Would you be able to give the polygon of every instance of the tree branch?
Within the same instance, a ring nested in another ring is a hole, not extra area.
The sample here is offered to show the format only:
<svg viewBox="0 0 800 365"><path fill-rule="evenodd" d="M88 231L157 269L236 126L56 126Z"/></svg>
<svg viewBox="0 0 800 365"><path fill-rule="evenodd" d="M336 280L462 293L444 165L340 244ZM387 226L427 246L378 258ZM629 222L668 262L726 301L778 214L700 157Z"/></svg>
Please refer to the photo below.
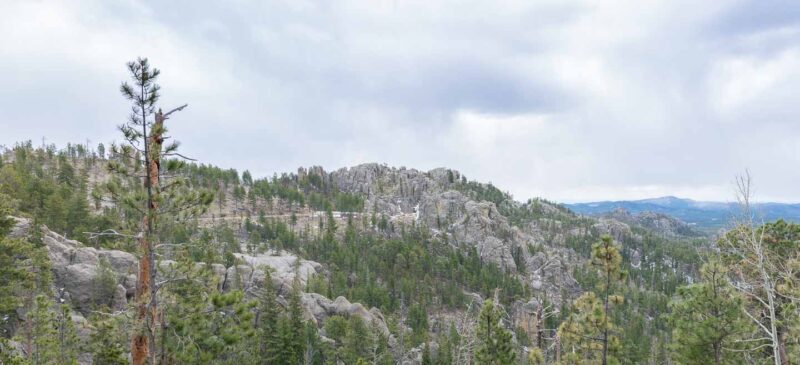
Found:
<svg viewBox="0 0 800 365"><path fill-rule="evenodd" d="M163 118L167 120L168 116L175 112L180 111L187 107L188 105L189 104L185 104L183 105L178 107L171 110L166 113L163 114Z"/></svg>

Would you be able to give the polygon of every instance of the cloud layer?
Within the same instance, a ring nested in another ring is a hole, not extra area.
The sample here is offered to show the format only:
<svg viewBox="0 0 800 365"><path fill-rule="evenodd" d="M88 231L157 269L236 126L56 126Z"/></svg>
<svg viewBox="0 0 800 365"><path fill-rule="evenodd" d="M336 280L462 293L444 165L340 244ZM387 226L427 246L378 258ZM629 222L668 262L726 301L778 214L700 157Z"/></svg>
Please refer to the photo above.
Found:
<svg viewBox="0 0 800 365"><path fill-rule="evenodd" d="M800 87L800 4L791 1L677 2L505 1L500 2L428 1L235 1L217 4L192 1L11 1L0 14L0 125L3 131L0 144L45 137L52 143L112 141L129 108L116 89L126 76L124 63L142 54L161 69L165 106L188 102L190 107L172 120L171 132L184 142L184 152L206 162L249 170L261 176L312 164L332 168L373 161L424 169L443 166L459 169L472 179L491 181L521 199L537 196L563 201L639 198L675 194L698 199L730 200L733 176L748 167L754 174L760 200L800 201L800 110L796 102Z"/></svg>

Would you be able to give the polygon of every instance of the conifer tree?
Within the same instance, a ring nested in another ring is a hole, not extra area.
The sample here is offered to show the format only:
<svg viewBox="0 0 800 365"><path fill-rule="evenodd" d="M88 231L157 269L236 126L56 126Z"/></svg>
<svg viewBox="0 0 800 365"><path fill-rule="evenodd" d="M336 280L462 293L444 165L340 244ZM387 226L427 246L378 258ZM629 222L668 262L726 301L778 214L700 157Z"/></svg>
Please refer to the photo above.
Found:
<svg viewBox="0 0 800 365"><path fill-rule="evenodd" d="M534 347L530 349L530 350L527 357L527 365L543 365L545 364L545 360L544 355L541 349L537 347Z"/></svg>
<svg viewBox="0 0 800 365"><path fill-rule="evenodd" d="M304 335L305 339L305 349L303 361L302 363L308 365L321 365L325 364L325 359L326 355L329 351L323 344L320 339L316 325L311 322L306 322Z"/></svg>
<svg viewBox="0 0 800 365"><path fill-rule="evenodd" d="M24 262L34 249L29 243L22 240L7 237L16 222L11 216L10 197L0 192L0 338L7 338L12 334L3 332L16 318L16 310L23 303L17 292L24 287L30 288L32 284L32 275L25 267Z"/></svg>
<svg viewBox="0 0 800 365"><path fill-rule="evenodd" d="M29 336L28 355L29 361L33 364L49 364L58 362L58 348L56 327L54 325L56 321L55 315L51 309L51 302L43 295L38 295L35 301L35 305L27 315L31 333L27 334Z"/></svg>
<svg viewBox="0 0 800 365"><path fill-rule="evenodd" d="M516 358L516 354L512 346L512 334L502 324L502 313L499 307L494 304L492 300L485 300L478 318L476 337L479 344L475 354L475 364L480 365L506 365L513 364Z"/></svg>
<svg viewBox="0 0 800 365"><path fill-rule="evenodd" d="M94 277L92 281L92 298L93 304L97 309L110 308L117 285L117 280L116 275L106 257L101 257L98 261L98 263Z"/></svg>
<svg viewBox="0 0 800 365"><path fill-rule="evenodd" d="M66 304L60 304L56 317L58 352L58 359L60 364L68 365L73 364L77 365L77 361L80 345L72 318L70 306Z"/></svg>
<svg viewBox="0 0 800 365"><path fill-rule="evenodd" d="M434 365L433 361L431 357L431 353L427 342L423 346L423 350L422 354L421 365Z"/></svg>
<svg viewBox="0 0 800 365"><path fill-rule="evenodd" d="M177 152L179 143L173 141L165 145L166 133L165 121L174 113L183 109L184 105L164 113L156 107L160 96L160 86L155 82L161 71L151 68L147 58L141 58L127 64L134 84L124 82L120 89L124 97L132 103L132 111L128 122L119 127L128 145L125 149L112 148L108 163L109 170L119 176L110 180L105 189L116 204L139 218L131 235L138 239L139 262L135 300L136 304L135 327L131 348L132 364L141 365L148 361L153 365L156 361L156 331L158 327L157 288L156 282L155 245L159 239L159 223L168 220L179 220L195 216L206 210L214 196L208 192L189 189L186 179L176 174L183 166L182 156Z"/></svg>
<svg viewBox="0 0 800 365"><path fill-rule="evenodd" d="M301 304L301 298L302 290L299 281L299 273L296 272L288 298L288 316L291 333L290 334L290 349L294 363L301 363L305 356L305 348L306 344L305 331L305 326L303 316L303 310Z"/></svg>
<svg viewBox="0 0 800 365"><path fill-rule="evenodd" d="M251 310L256 303L251 303L244 300L244 294L237 289L223 294L217 290L217 285L208 266L198 266L184 255L169 270L165 270L165 280L171 281L163 302L165 328L162 332L164 349L161 353L161 364L209 363L220 364L240 364L242 360L256 357L251 352L256 353L257 349L245 348L242 344L251 343L256 334L252 326L254 316Z"/></svg>
<svg viewBox="0 0 800 365"><path fill-rule="evenodd" d="M68 365L77 364L78 344L77 336L68 306L62 305L56 313L53 307L53 303L44 295L37 295L35 305L27 315L27 319L30 323L30 346L28 350L28 360L33 365L46 364L63 364Z"/></svg>
<svg viewBox="0 0 800 365"><path fill-rule="evenodd" d="M600 274L604 282L601 287L601 291L603 300L603 321L605 324L602 329L602 365L608 364L609 336L609 330L611 329L609 315L609 301L611 300L617 303L622 303L622 296L611 296L612 285L617 281L624 279L625 274L621 269L622 257L617 246L610 236L603 236L600 241L592 246L592 265L596 267Z"/></svg>
<svg viewBox="0 0 800 365"><path fill-rule="evenodd" d="M260 363L266 365L277 364L278 352L281 344L278 335L278 328L279 310L269 268L264 268L265 277L263 286L259 295L259 303L257 320L258 338L258 347Z"/></svg>
<svg viewBox="0 0 800 365"><path fill-rule="evenodd" d="M299 359L294 351L294 344L293 331L290 318L286 315L279 316L277 332L278 341L279 345L277 349L276 364L298 364Z"/></svg>
<svg viewBox="0 0 800 365"><path fill-rule="evenodd" d="M740 364L746 362L738 342L741 335L749 333L752 329L741 311L742 301L727 282L727 269L718 262L712 260L701 268L701 282L678 289L677 298L670 303L671 310L669 321L673 328L671 346L672 360L679 364L717 364Z"/></svg>
<svg viewBox="0 0 800 365"><path fill-rule="evenodd" d="M325 358L333 363L337 363L341 358L343 350L343 343L347 332L348 322L345 318L339 315L333 315L326 319L323 325L324 332L326 337L334 341L332 352Z"/></svg>
<svg viewBox="0 0 800 365"><path fill-rule="evenodd" d="M622 257L617 246L610 236L603 236L600 241L592 245L592 254L591 265L597 270L600 280L600 284L598 288L599 296L593 292L586 292L574 302L575 312L559 326L559 337L567 354L563 357L566 363L575 364L587 362L594 363L599 360L602 365L619 362L613 356L620 346L618 337L613 332L616 328L611 320L610 309L612 304L621 305L624 300L622 296L612 294L613 285L625 278L625 272L621 270Z"/></svg>
<svg viewBox="0 0 800 365"><path fill-rule="evenodd" d="M352 364L356 363L360 360L365 361L370 358L370 347L371 343L374 339L370 329L362 318L354 315L351 315L348 321L347 331L343 340L341 357L345 363Z"/></svg>
<svg viewBox="0 0 800 365"><path fill-rule="evenodd" d="M93 364L102 365L124 365L128 364L126 349L123 341L122 330L118 325L117 318L98 318L93 322L94 330L90 336L89 345L89 349L92 355Z"/></svg>

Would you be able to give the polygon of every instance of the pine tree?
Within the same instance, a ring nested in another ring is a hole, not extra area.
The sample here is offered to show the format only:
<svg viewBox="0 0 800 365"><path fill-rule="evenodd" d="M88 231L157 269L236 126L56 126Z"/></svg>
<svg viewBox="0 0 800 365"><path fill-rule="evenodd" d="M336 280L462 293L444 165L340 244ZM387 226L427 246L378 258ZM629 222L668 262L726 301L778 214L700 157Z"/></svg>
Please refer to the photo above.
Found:
<svg viewBox="0 0 800 365"><path fill-rule="evenodd" d="M301 363L305 356L305 348L306 344L305 331L305 326L303 316L303 310L301 304L301 298L302 290L299 281L299 273L295 272L295 278L293 281L291 290L288 297L288 314L290 329L290 350L292 354L293 363Z"/></svg>
<svg viewBox="0 0 800 365"><path fill-rule="evenodd" d="M57 332L55 327L56 319L54 314L51 310L51 304L47 298L43 295L38 295L35 301L35 305L27 314L27 320L29 323L30 333L25 334L29 337L28 353L29 361L33 364L49 364L58 362L58 355Z"/></svg>
<svg viewBox="0 0 800 365"><path fill-rule="evenodd" d="M37 295L35 305L29 313L27 319L30 323L30 332L31 346L28 350L28 359L33 365L46 364L63 364L68 365L77 364L78 346L77 336L68 306L62 305L57 313L53 309L53 304L45 295Z"/></svg>
<svg viewBox="0 0 800 365"><path fill-rule="evenodd" d="M727 282L727 269L718 262L712 261L701 267L701 276L702 282L679 288L677 298L670 303L671 311L669 321L673 329L671 345L672 360L679 364L738 364L746 362L738 342L740 336L749 333L752 329L741 311L742 302Z"/></svg>
<svg viewBox="0 0 800 365"><path fill-rule="evenodd" d="M602 362L602 356L604 340L609 344L609 348L613 355L619 348L619 338L612 334L604 339L603 335L607 329L615 329L605 314L603 302L594 292L587 292L576 299L572 306L573 312L558 328L558 334L562 349L565 353L562 358L563 364L596 364ZM615 364L616 358L612 356L611 361Z"/></svg>
<svg viewBox="0 0 800 365"><path fill-rule="evenodd" d="M604 236L599 243L592 246L592 265L597 267L604 282L601 288L603 299L603 308L604 312L603 321L606 323L602 329L602 343L603 347L602 360L603 365L608 364L609 336L609 331L611 328L609 324L609 300L621 303L623 298L617 296L611 297L611 289L614 282L624 279L624 274L621 270L622 257L617 246L610 236Z"/></svg>
<svg viewBox="0 0 800 365"><path fill-rule="evenodd" d="M447 331L440 336L439 344L435 364L440 365L449 365L453 364L453 351L458 347L458 334L454 323L451 323Z"/></svg>
<svg viewBox="0 0 800 365"><path fill-rule="evenodd" d="M428 326L427 313L424 307L418 303L415 303L410 306L408 310L408 318L407 322L412 329L412 345L415 346L426 341L427 340Z"/></svg>
<svg viewBox="0 0 800 365"><path fill-rule="evenodd" d="M280 346L280 340L278 336L278 321L280 312L278 306L269 268L264 268L265 277L263 286L259 295L259 303L257 320L258 338L258 346L260 363L266 365L277 364L278 353Z"/></svg>
<svg viewBox="0 0 800 365"><path fill-rule="evenodd" d="M8 338L11 334L1 332L6 329L7 321L16 321L16 309L23 303L18 293L23 288L31 289L33 276L26 268L24 263L34 249L32 245L22 240L7 237L16 222L10 216L11 212L10 199L7 195L0 193L0 322L0 338Z"/></svg>
<svg viewBox="0 0 800 365"><path fill-rule="evenodd" d="M541 349L537 347L534 347L530 349L530 350L527 357L527 365L541 365L545 364L545 360L544 355Z"/></svg>
<svg viewBox="0 0 800 365"><path fill-rule="evenodd" d="M516 354L512 346L512 333L502 326L502 313L499 307L494 304L492 300L488 299L484 301L478 320L478 325L476 335L479 344L475 354L475 364L480 365L506 365L513 364L516 358Z"/></svg>
<svg viewBox="0 0 800 365"><path fill-rule="evenodd" d="M329 204L326 208L326 220L324 237L323 239L329 247L333 245L335 240L335 235L337 230L337 226L331 208Z"/></svg>
<svg viewBox="0 0 800 365"><path fill-rule="evenodd" d="M59 310L56 317L58 352L59 363L64 365L73 364L77 365L77 359L80 345L72 318L70 306L63 304L59 306Z"/></svg>
<svg viewBox="0 0 800 365"><path fill-rule="evenodd" d="M163 299L164 320L161 340L163 348L159 364L209 363L222 364L240 364L245 359L255 358L256 349L243 346L252 342L257 333L252 327L254 316L251 310L255 304L244 300L244 295L241 291L235 290L225 293L220 293L208 265L197 265L182 254L176 263L163 273L171 283Z"/></svg>
<svg viewBox="0 0 800 365"><path fill-rule="evenodd" d="M127 123L121 125L120 129L128 145L121 149L112 148L108 163L109 170L117 174L117 178L111 179L104 188L119 207L139 217L138 226L133 235L138 236L139 263L135 300L136 304L135 329L131 346L132 365L142 365L149 361L153 365L156 361L156 330L158 326L158 307L154 242L159 240L159 222L180 220L195 216L206 210L214 196L209 192L190 189L185 178L175 175L184 166L183 160L174 159L182 156L177 153L179 143L174 141L166 145L162 144L167 138L164 123L172 114L183 109L185 105L164 113L156 107L160 94L160 86L155 83L160 73L159 69L151 68L147 58L141 58L127 64L134 85L124 82L120 89L124 97L132 103L132 112ZM130 176L142 176L143 180L130 181Z"/></svg>
<svg viewBox="0 0 800 365"><path fill-rule="evenodd" d="M278 344L276 355L276 364L297 364L298 359L294 353L293 342L293 331L289 317L285 315L279 317L277 330Z"/></svg>
<svg viewBox="0 0 800 365"><path fill-rule="evenodd" d="M92 301L96 309L110 308L117 286L117 280L116 275L107 259L102 256L99 260L94 277L92 281Z"/></svg>
<svg viewBox="0 0 800 365"><path fill-rule="evenodd" d="M423 350L422 354L421 365L433 365L433 361L431 357L431 353L427 342L423 346Z"/></svg>
<svg viewBox="0 0 800 365"><path fill-rule="evenodd" d="M612 333L616 328L611 319L610 310L612 304L621 305L624 300L622 296L611 294L614 285L625 278L625 272L621 270L622 257L617 246L610 236L603 236L600 241L592 245L592 255L591 264L598 272L600 279L600 284L598 288L599 297L593 292L586 292L574 302L575 312L559 326L558 332L564 348L568 352L564 359L565 363L581 363L585 360L591 363L598 360L602 365L619 362L613 355L620 349L619 339Z"/></svg>
<svg viewBox="0 0 800 365"><path fill-rule="evenodd" d="M354 315L349 318L346 335L343 340L341 351L341 358L345 363L352 364L356 363L360 360L366 360L370 358L370 344L373 339L373 335L362 318Z"/></svg>
<svg viewBox="0 0 800 365"><path fill-rule="evenodd" d="M323 325L324 333L326 337L334 341L333 352L326 358L335 363L341 359L341 354L343 351L343 343L347 333L348 322L343 316L335 315L327 318Z"/></svg>
<svg viewBox="0 0 800 365"><path fill-rule="evenodd" d="M320 339L316 325L310 321L305 324L305 331L304 335L305 341L305 350L302 364L310 365L321 365L325 364L326 353L329 352L322 343Z"/></svg>
<svg viewBox="0 0 800 365"><path fill-rule="evenodd" d="M94 365L127 365L128 361L124 344L123 336L119 336L123 330L119 327L117 318L98 318L93 322L95 330L91 333L89 341L89 349L92 355Z"/></svg>

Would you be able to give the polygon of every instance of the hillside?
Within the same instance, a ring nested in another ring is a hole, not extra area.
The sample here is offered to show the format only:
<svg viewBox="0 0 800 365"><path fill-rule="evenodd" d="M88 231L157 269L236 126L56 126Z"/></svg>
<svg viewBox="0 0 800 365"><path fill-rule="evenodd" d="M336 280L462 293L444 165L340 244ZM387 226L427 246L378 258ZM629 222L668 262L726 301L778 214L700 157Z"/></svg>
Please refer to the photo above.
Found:
<svg viewBox="0 0 800 365"><path fill-rule="evenodd" d="M667 196L666 197L629 201L606 201L582 203L564 204L575 213L594 216L606 214L618 209L622 209L633 214L647 212L664 214L678 219L699 230L713 232L721 228L725 228L728 223L740 213L737 203L698 201ZM753 208L759 219L767 222L782 219L795 222L800 222L800 204L766 203L754 203Z"/></svg>
<svg viewBox="0 0 800 365"><path fill-rule="evenodd" d="M503 327L511 330L520 360L537 347L548 360L560 356L556 329L573 312L571 305L582 293L595 290L599 279L589 260L593 244L608 234L621 246L622 266L628 274L618 290L628 298L618 314L626 319L619 339L630 350L620 355L635 364L664 357L670 331L660 319L677 287L691 281L699 268L698 249L708 244L681 227L618 216L584 217L542 198L519 203L493 185L470 181L457 170L442 168L424 171L371 163L328 171L316 166L266 178L253 178L250 173L191 163L180 171L192 190L211 190L216 196L206 211L196 219L162 224L159 240L169 246L158 254L162 275L183 275L186 259L208 269L208 295L233 295L231 304L263 300L266 271L270 271L277 302L289 313L295 299L305 321L319 331L317 347L338 353L347 351L346 335L330 326L355 315L373 324L386 361L408 364L422 363L425 352L449 347L439 358L444 359L473 350L456 348L451 336L474 337L478 309L485 299L495 299L504 313ZM112 311L127 311L133 300L136 261L134 239L91 234L111 229L133 236L138 224L119 206L98 197L112 177L105 167L117 157L86 146L35 148L25 142L2 153L1 192L12 198L17 222L16 237L40 240L48 254L58 300L71 306L75 323L85 327L80 341L90 341L97 303L106 303ZM21 315L7 323L7 330L20 335L27 316ZM98 294L95 288L100 273L107 272L110 289ZM178 311L189 310L167 290L165 300Z"/></svg>

